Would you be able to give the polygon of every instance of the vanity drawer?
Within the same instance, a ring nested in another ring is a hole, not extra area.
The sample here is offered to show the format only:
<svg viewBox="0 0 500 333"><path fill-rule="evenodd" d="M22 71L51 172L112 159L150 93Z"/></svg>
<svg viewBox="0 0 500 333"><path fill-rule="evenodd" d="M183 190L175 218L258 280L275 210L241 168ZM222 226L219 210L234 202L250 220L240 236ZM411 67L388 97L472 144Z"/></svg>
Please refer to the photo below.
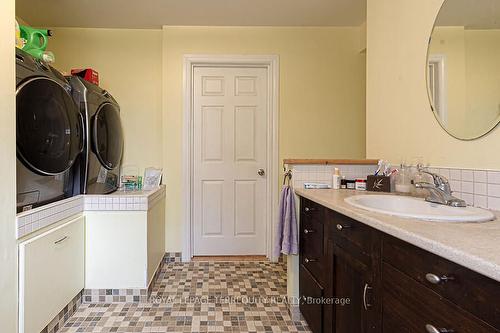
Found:
<svg viewBox="0 0 500 333"><path fill-rule="evenodd" d="M496 333L500 332L486 323L442 297L430 289L417 282L398 270L389 265L384 263L382 268L383 280L383 332L430 332L479 333Z"/></svg>
<svg viewBox="0 0 500 333"><path fill-rule="evenodd" d="M346 241L348 242L363 253L369 256L376 255L380 246L380 234L375 230L370 227L365 225L337 212L329 210L327 214L327 218L329 225L330 233L339 241Z"/></svg>
<svg viewBox="0 0 500 333"><path fill-rule="evenodd" d="M383 239L382 260L405 274L419 284L431 290L500 330L500 283L417 247L385 234ZM431 280L434 278L447 277L453 279L447 281Z"/></svg>
<svg viewBox="0 0 500 333"><path fill-rule="evenodd" d="M324 223L323 218L325 210L322 206L308 202L303 205L303 208L307 207L311 210L307 211L303 210L299 231L300 235L300 263L312 274L314 278L321 282L324 282L324 242Z"/></svg>
<svg viewBox="0 0 500 333"><path fill-rule="evenodd" d="M319 204L305 198L301 198L301 208L300 206L301 213L301 221L306 221L310 223L323 223L324 215L327 209Z"/></svg>

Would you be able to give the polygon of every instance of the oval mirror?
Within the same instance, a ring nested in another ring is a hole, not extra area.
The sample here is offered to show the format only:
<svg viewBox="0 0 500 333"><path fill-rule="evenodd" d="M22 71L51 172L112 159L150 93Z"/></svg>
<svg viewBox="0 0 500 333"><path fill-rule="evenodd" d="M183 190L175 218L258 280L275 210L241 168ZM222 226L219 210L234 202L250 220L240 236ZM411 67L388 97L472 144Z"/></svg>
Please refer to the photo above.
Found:
<svg viewBox="0 0 500 333"><path fill-rule="evenodd" d="M494 129L500 121L500 0L445 0L435 22L428 49L427 66L427 84L430 103L436 118L443 128L451 135L459 139L468 140L479 138Z"/></svg>

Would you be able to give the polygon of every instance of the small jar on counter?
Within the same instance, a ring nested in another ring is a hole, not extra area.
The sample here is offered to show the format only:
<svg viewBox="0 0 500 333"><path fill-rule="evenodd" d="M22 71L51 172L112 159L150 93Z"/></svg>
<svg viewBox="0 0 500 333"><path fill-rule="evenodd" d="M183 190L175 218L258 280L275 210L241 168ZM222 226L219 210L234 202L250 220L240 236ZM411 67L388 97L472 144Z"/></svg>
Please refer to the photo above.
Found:
<svg viewBox="0 0 500 333"><path fill-rule="evenodd" d="M346 187L347 189L351 189L354 190L355 188L355 181L353 180L346 180Z"/></svg>
<svg viewBox="0 0 500 333"><path fill-rule="evenodd" d="M367 183L366 179L356 179L355 184L355 188L356 190L365 191L367 188Z"/></svg>
<svg viewBox="0 0 500 333"><path fill-rule="evenodd" d="M343 177L342 175L340 186L341 189L347 189L347 180L344 175Z"/></svg>

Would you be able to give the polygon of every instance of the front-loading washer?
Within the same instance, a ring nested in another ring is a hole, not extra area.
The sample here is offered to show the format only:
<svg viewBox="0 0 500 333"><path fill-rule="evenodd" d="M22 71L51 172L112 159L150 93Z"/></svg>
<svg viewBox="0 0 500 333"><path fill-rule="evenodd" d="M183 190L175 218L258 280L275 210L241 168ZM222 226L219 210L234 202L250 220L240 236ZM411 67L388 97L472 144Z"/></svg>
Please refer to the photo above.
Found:
<svg viewBox="0 0 500 333"><path fill-rule="evenodd" d="M16 179L17 187L17 211L19 212L79 194L74 185L74 172L84 147L83 119L76 104L72 98L70 85L63 75L49 65L16 48L16 131L17 171Z"/></svg>
<svg viewBox="0 0 500 333"><path fill-rule="evenodd" d="M84 158L87 162L82 164L80 169L81 179L80 189L82 193L89 194L107 194L117 190L120 183L120 170L123 152L124 143L120 115L120 107L114 98L105 90L77 76L69 77L69 81L72 87L73 98L78 105L83 116L86 136L84 143Z"/></svg>

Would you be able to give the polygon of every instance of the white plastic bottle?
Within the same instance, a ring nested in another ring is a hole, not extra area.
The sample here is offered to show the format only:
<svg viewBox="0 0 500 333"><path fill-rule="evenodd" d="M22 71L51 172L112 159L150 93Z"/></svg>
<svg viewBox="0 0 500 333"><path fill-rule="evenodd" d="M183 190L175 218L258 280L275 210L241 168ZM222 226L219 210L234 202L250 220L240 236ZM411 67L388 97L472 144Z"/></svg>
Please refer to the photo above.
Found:
<svg viewBox="0 0 500 333"><path fill-rule="evenodd" d="M338 168L336 168L335 167L334 172L332 179L332 188L335 189L340 189L340 184L341 180L340 173Z"/></svg>

